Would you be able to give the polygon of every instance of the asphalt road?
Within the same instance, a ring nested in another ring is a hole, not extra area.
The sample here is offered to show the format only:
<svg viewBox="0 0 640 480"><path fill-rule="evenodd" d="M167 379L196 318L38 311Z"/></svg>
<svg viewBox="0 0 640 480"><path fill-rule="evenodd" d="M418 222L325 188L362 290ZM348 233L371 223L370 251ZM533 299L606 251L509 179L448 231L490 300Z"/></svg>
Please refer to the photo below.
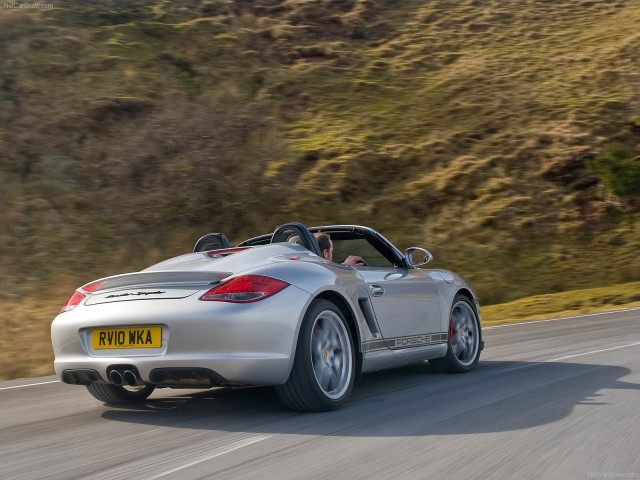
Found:
<svg viewBox="0 0 640 480"><path fill-rule="evenodd" d="M469 374L451 375L432 373L426 364L366 375L356 387L351 401L340 411L318 414L299 414L284 409L271 389L263 388L195 390L163 390L155 392L145 405L135 409L107 407L91 397L84 387L64 385L50 377L0 383L0 478L13 479L261 479L362 479L366 478L557 479L640 478L640 309L611 313L485 328L486 347L477 370Z"/></svg>

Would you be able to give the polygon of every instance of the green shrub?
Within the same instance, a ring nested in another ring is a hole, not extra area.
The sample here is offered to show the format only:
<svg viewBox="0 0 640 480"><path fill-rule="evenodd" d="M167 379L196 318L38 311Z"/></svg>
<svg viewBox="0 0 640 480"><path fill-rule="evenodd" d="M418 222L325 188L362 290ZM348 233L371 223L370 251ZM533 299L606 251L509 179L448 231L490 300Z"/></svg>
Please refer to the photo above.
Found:
<svg viewBox="0 0 640 480"><path fill-rule="evenodd" d="M588 167L604 184L613 194L621 196L640 195L640 154L634 157L630 156L626 150L620 147L613 146L605 149L603 153L588 163Z"/></svg>

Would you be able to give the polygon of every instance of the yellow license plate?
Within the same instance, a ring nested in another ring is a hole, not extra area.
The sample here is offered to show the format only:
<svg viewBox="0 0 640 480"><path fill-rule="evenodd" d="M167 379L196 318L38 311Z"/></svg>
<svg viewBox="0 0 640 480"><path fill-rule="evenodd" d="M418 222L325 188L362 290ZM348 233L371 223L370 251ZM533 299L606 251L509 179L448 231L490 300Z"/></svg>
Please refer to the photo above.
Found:
<svg viewBox="0 0 640 480"><path fill-rule="evenodd" d="M101 349L127 348L157 348L162 346L162 327L133 327L131 328L97 329L92 331L92 347L94 350Z"/></svg>

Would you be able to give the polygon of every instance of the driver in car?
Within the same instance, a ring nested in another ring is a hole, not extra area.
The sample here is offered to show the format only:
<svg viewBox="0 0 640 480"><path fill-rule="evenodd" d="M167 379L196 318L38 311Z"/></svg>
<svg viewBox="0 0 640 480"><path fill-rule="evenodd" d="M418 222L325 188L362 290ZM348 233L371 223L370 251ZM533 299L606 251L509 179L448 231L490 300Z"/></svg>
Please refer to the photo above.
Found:
<svg viewBox="0 0 640 480"><path fill-rule="evenodd" d="M322 257L328 261L332 261L333 251L333 244L329 235L325 233L316 233L315 236L317 240L319 246L322 253ZM356 266L361 266L366 265L364 261L360 256L350 255L342 262L343 265Z"/></svg>

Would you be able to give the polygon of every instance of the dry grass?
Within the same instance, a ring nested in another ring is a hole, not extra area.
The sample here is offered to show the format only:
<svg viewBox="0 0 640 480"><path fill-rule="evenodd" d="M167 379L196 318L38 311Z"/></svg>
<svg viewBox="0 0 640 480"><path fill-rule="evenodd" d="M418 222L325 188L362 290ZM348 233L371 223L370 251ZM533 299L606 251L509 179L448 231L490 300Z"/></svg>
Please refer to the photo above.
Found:
<svg viewBox="0 0 640 480"><path fill-rule="evenodd" d="M560 317L620 309L640 307L640 281L611 287L586 289L562 293L541 295L520 299L512 302L482 307L483 324L487 325L532 320L552 317Z"/></svg>
<svg viewBox="0 0 640 480"><path fill-rule="evenodd" d="M0 303L3 314L2 328L4 333L0 338L0 380L48 375L53 374L53 354L50 337L50 325L52 320L59 311L61 306L60 302L37 300L39 301L21 302L4 301Z"/></svg>
<svg viewBox="0 0 640 480"><path fill-rule="evenodd" d="M401 248L420 244L434 251L437 266L458 271L473 282L483 304L498 304L535 295L640 281L640 200L637 195L616 196L587 165L612 145L636 159L640 146L639 1L481 1L377 2L365 1L271 2L80 2L61 0L50 10L0 8L0 299L10 304L61 284L70 289L95 277L138 269L166 257L186 252L202 233L223 230L234 242L272 229L281 222L295 220L309 224L356 223L372 225ZM36 322L35 309L25 321Z"/></svg>

